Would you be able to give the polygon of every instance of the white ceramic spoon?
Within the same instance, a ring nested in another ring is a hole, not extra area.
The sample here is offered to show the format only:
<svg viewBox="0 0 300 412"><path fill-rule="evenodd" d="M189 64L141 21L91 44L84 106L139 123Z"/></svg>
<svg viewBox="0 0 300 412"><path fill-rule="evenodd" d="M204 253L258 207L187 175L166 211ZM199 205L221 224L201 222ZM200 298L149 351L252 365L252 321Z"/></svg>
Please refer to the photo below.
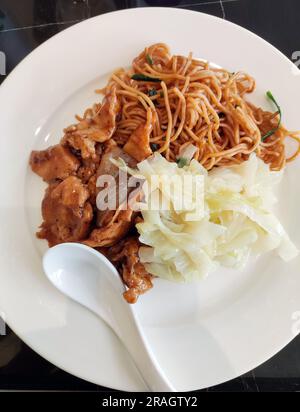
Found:
<svg viewBox="0 0 300 412"><path fill-rule="evenodd" d="M116 269L105 256L87 246L77 243L64 243L51 248L45 253L43 260L44 271L52 284L64 294L89 309L100 317L110 326L126 347L149 389L154 392L175 392L174 388L164 374L157 362L146 340L134 310L134 305L127 304L122 295L125 289Z"/></svg>

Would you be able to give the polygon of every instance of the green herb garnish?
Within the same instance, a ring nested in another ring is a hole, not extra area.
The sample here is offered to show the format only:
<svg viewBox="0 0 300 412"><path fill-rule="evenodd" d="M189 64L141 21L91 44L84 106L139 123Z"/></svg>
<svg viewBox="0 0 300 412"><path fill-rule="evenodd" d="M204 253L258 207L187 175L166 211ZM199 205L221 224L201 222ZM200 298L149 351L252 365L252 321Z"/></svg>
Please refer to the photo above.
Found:
<svg viewBox="0 0 300 412"><path fill-rule="evenodd" d="M131 76L131 79L139 81L158 82L161 82L161 79L157 78L150 77L143 74L135 74Z"/></svg>
<svg viewBox="0 0 300 412"><path fill-rule="evenodd" d="M159 149L159 145L155 143L150 143L151 150L154 152L158 150Z"/></svg>
<svg viewBox="0 0 300 412"><path fill-rule="evenodd" d="M148 53L146 56L146 60L148 63L148 64L152 66L153 65L153 61L150 55Z"/></svg>
<svg viewBox="0 0 300 412"><path fill-rule="evenodd" d="M278 110L279 117L278 126L271 130L260 139L263 141L274 134L279 128L281 124L282 117L282 113L281 109L271 92L272 91L268 91L266 94L268 98L272 101Z"/></svg>
<svg viewBox="0 0 300 412"><path fill-rule="evenodd" d="M157 95L157 90L156 89L152 89L148 91L148 96L151 96L149 97Z"/></svg>
<svg viewBox="0 0 300 412"><path fill-rule="evenodd" d="M188 161L186 158L178 158L176 161L178 165L179 168L182 168L187 165Z"/></svg>

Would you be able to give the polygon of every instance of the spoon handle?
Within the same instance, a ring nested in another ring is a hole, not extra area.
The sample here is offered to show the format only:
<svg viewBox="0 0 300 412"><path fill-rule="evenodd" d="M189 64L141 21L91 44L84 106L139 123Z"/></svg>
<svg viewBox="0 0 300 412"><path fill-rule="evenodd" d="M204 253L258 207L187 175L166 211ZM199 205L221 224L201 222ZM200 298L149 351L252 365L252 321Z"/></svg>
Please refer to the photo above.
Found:
<svg viewBox="0 0 300 412"><path fill-rule="evenodd" d="M176 392L176 390L170 382L159 365L147 340L139 325L139 322L134 310L130 305L126 304L126 309L122 311L122 319L115 327L116 332L126 347L149 390L153 392Z"/></svg>

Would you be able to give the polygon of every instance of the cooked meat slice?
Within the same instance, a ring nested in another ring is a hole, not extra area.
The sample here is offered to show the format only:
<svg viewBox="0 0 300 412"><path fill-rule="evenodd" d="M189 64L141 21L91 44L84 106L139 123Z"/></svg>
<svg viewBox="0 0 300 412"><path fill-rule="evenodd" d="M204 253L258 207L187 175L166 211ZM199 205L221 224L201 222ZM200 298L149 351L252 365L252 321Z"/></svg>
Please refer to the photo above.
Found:
<svg viewBox="0 0 300 412"><path fill-rule="evenodd" d="M69 132L67 132L61 141L61 144L69 146L75 150L80 152L82 159L97 159L96 149L95 148L96 142L88 137L80 136L75 133Z"/></svg>
<svg viewBox="0 0 300 412"><path fill-rule="evenodd" d="M97 171L97 176L108 175L115 177L118 175L119 171L118 167L112 163L112 159L116 160L120 158L124 160L127 165L131 167L135 167L137 163L131 156L126 153L119 147L115 144L113 139L107 146L102 156L101 161L99 167Z"/></svg>
<svg viewBox="0 0 300 412"><path fill-rule="evenodd" d="M87 201L89 197L89 193L87 189L77 177L71 176L59 184L50 185L46 192L42 205L42 210L43 222L41 226L41 231L37 234L39 238L47 239L50 247L58 243L79 241L85 238L88 234L91 222L93 218L93 212L91 204Z"/></svg>
<svg viewBox="0 0 300 412"><path fill-rule="evenodd" d="M104 247L111 246L115 244L119 241L126 236L132 226L135 217L135 213L129 209L128 210L112 211L107 211L107 215L103 216L103 221L104 225L100 227L93 230L90 235L88 239L83 241L83 243L93 248L98 247Z"/></svg>
<svg viewBox="0 0 300 412"><path fill-rule="evenodd" d="M114 86L110 91L104 98L100 110L95 118L93 119L99 130L98 135L94 136L93 139L99 142L103 142L111 138L116 128L116 118L120 110L120 104L116 93L116 89Z"/></svg>
<svg viewBox="0 0 300 412"><path fill-rule="evenodd" d="M121 265L121 272L124 283L128 286L128 290L123 293L124 297L128 303L135 303L140 295L144 293L153 287L152 280L153 276L148 273L142 263L140 262L138 253L140 245L137 239L133 237L131 237L124 240L117 245L110 248L108 253L108 257L117 264Z"/></svg>
<svg viewBox="0 0 300 412"><path fill-rule="evenodd" d="M78 159L71 153L69 149L59 144L42 151L32 151L30 158L30 164L33 171L37 174L43 178L43 180L49 182L56 179L64 179L71 175L75 174L79 167L80 163Z"/></svg>
<svg viewBox="0 0 300 412"><path fill-rule="evenodd" d="M121 192L117 186L117 198L116 210L98 210L96 223L98 227L92 231L88 239L82 242L92 247L101 247L113 245L126 236L133 224L136 214L126 205L126 211L119 207L121 202L122 204L127 202L127 189L122 199L118 199ZM117 185L119 184L118 176L119 172L119 168L112 163L110 159L116 159L121 158L132 167L136 165L135 161L121 149L112 142L109 143L102 157L97 173L97 177L105 175L113 176L116 180ZM99 191L96 187L96 196ZM92 179L91 184L95 183Z"/></svg>
<svg viewBox="0 0 300 412"><path fill-rule="evenodd" d="M85 185L83 185L81 181L77 177L71 176L61 183L60 183L52 194L52 199L57 200L62 204L72 209L72 210L76 216L80 217L82 213L82 209L89 197L89 193Z"/></svg>
<svg viewBox="0 0 300 412"><path fill-rule="evenodd" d="M123 148L125 152L139 162L145 159L151 155L152 151L150 145L150 135L152 131L152 113L150 108L147 113L147 121L141 124L134 130L129 139Z"/></svg>
<svg viewBox="0 0 300 412"><path fill-rule="evenodd" d="M136 167L136 161L128 155L119 147L111 140L105 145L107 146L101 159L101 161L97 171L97 177L106 175L110 175L116 179L117 191L116 195L117 197L116 202L117 200L116 208L118 208L120 203L119 194L124 197L125 194L125 199L126 201L127 188L126 186L124 191L119 189L119 183L120 183L118 178L119 174L119 168L110 161L114 158L116 160L120 158L124 160L126 164L132 167ZM107 210L98 210L97 215L97 226L102 227L106 224L102 222L105 222L110 216L115 214L115 211ZM100 190L98 187L97 194L98 194ZM124 198L120 200L123 202Z"/></svg>
<svg viewBox="0 0 300 412"><path fill-rule="evenodd" d="M112 87L108 94L104 98L102 104L90 110L89 115L81 120L78 124L71 126L65 130L65 133L73 136L82 137L93 141L102 143L110 139L115 131L116 127L116 118L120 110L120 104L116 92L116 88ZM87 142L83 141L84 145ZM79 141L74 143L79 143Z"/></svg>
<svg viewBox="0 0 300 412"><path fill-rule="evenodd" d="M143 294L153 287L152 281L152 277L146 270L143 264L139 262L134 265L131 264L129 258L129 262L123 266L123 273L122 275L124 283L128 286L128 290L123 293L124 298L128 303L133 304L137 302L139 295Z"/></svg>

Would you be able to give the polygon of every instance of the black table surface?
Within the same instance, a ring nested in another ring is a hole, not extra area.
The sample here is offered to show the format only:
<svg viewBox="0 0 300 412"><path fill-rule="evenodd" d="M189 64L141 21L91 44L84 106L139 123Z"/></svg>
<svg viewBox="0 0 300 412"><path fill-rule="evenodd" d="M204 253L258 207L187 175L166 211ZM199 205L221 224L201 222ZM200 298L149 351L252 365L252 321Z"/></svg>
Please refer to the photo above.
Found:
<svg viewBox="0 0 300 412"><path fill-rule="evenodd" d="M142 0L21 0L0 0L0 52L6 53L6 75L10 72L28 53L55 34L87 18L111 11L133 7L162 6L186 8L214 15L236 23L253 31L274 45L293 61L293 54L300 49L300 0L206 0L198 1L188 0L184 1ZM4 323L0 321L0 390L42 390L103 391L107 389L79 379L59 369L39 356L21 341ZM244 392L275 391L300 391L300 336L298 335L289 345L269 361L252 371L227 383L206 390L208 391L240 391ZM0 75L0 83L5 79L5 75Z"/></svg>

